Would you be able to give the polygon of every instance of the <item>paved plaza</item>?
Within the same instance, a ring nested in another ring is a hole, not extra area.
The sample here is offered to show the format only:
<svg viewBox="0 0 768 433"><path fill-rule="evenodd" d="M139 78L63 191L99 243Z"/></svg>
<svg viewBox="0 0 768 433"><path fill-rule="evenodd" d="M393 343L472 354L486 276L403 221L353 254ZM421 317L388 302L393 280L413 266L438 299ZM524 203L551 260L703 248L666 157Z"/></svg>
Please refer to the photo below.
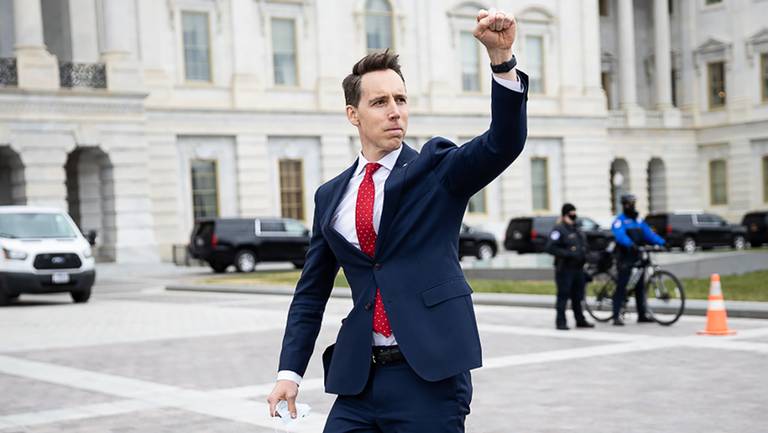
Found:
<svg viewBox="0 0 768 433"><path fill-rule="evenodd" d="M285 430L267 415L266 395L272 389L289 296L166 292L158 282L150 279L129 283L130 275L121 280L102 281L90 304L75 305L64 295L22 297L20 304L0 310L0 433L188 432L272 432ZM621 330L603 324L592 330L555 331L553 310L477 305L484 355L484 368L473 371L474 397L466 430L471 433L548 432L764 432L768 423L768 320L732 319L729 324L740 332L736 337L720 338L695 336L704 325L704 317L684 317L674 327L630 324ZM334 398L323 393L319 352L332 341L350 305L348 299L331 299L323 328L298 399L312 406L312 414L291 431L320 432Z"/></svg>

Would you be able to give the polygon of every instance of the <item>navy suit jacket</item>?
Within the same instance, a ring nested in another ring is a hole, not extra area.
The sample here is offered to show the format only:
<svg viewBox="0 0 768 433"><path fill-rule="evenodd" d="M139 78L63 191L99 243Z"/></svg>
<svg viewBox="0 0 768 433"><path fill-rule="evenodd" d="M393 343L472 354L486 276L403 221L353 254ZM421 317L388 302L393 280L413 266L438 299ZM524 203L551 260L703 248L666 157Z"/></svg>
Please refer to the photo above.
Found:
<svg viewBox="0 0 768 433"><path fill-rule="evenodd" d="M320 328L323 314L339 267L343 269L352 291L353 307L342 323L335 345L328 348L324 354L326 392L342 395L356 395L363 391L369 376L371 361L373 306L376 291L379 287L392 330L409 365L419 376L428 381L438 381L482 365L480 341L471 296L472 290L466 281L460 266L457 249L460 227L470 197L502 173L522 151L527 134L526 111L528 76L519 72L526 93L515 92L493 82L491 103L492 118L489 130L460 147L441 137L435 137L427 142L420 153L405 145L385 184L383 206L374 257L370 257L351 244L332 227L331 220L358 162L333 179L319 187L315 195L315 210L312 236L304 267L289 310L278 370L290 370L304 376Z"/></svg>

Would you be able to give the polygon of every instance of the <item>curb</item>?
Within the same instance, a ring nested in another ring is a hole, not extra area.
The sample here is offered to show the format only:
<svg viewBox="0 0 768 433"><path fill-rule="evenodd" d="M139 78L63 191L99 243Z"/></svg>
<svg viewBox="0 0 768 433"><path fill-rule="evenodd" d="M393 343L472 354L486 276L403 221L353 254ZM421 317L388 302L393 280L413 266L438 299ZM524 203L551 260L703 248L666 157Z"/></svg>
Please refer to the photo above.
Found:
<svg viewBox="0 0 768 433"><path fill-rule="evenodd" d="M474 304L481 305L508 306L538 308L554 308L554 295L542 295L491 293L481 293L475 292L472 296ZM292 296L294 292L293 287L269 286L213 285L191 284L171 284L164 288L169 291L232 293L262 295L275 295ZM725 301L728 311L728 317L768 319L768 302ZM689 316L707 316L707 300L687 300L684 315ZM332 298L352 298L350 288L343 287L335 287L330 294Z"/></svg>

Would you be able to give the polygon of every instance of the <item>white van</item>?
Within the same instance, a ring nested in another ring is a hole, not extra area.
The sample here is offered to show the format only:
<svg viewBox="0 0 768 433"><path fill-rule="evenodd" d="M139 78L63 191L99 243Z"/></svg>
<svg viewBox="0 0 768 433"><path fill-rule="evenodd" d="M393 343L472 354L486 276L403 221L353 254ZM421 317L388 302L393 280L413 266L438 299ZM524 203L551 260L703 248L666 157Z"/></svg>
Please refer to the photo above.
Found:
<svg viewBox="0 0 768 433"><path fill-rule="evenodd" d="M95 266L91 246L68 214L56 209L25 206L0 206L0 305L7 304L16 299L21 293L44 293L69 292L75 303L88 302L95 279Z"/></svg>

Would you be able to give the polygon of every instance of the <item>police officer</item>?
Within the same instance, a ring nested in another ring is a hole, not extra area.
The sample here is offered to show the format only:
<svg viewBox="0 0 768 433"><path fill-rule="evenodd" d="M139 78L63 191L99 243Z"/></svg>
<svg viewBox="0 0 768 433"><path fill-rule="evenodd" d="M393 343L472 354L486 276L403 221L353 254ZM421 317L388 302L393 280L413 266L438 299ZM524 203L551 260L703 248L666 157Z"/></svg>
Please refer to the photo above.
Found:
<svg viewBox="0 0 768 433"><path fill-rule="evenodd" d="M616 255L618 274L617 288L613 298L613 325L622 327L624 323L619 314L626 298L627 286L634 266L640 258L638 247L645 245L665 245L664 239L654 233L646 223L640 219L635 206L636 202L636 197L630 193L621 196L622 213L616 217L612 225L612 230L616 243ZM636 305L639 323L653 322L646 315L646 297L644 283L644 274L641 274L635 287ZM639 270L644 273L644 269Z"/></svg>
<svg viewBox="0 0 768 433"><path fill-rule="evenodd" d="M557 287L556 310L556 328L560 330L568 330L565 313L566 305L570 298L577 328L593 328L594 325L586 321L582 309L582 301L584 297L586 280L583 269L588 249L586 237L576 224L576 208L571 203L565 203L561 210L561 218L551 232L546 247L546 251L555 256L555 279Z"/></svg>

